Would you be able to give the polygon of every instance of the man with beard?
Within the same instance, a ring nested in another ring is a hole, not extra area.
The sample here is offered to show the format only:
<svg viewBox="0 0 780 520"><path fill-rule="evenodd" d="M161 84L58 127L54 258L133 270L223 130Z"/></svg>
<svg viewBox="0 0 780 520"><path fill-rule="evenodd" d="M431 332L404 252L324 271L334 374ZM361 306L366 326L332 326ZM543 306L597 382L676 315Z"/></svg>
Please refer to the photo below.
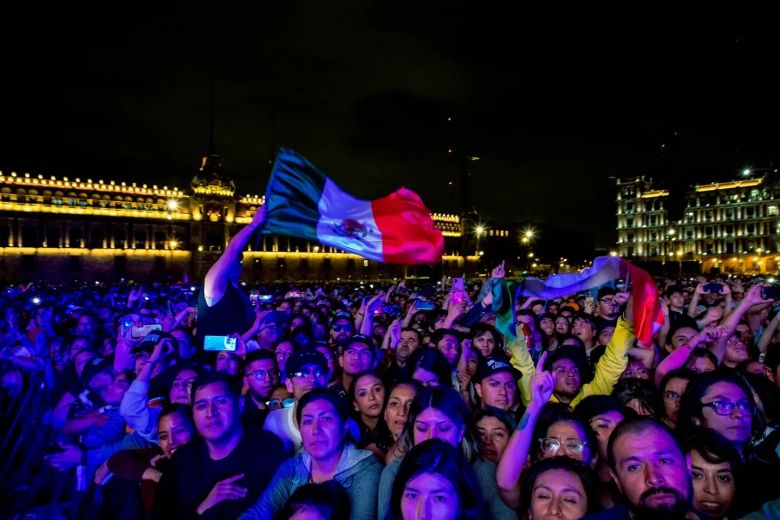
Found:
<svg viewBox="0 0 780 520"><path fill-rule="evenodd" d="M626 420L615 428L608 443L608 461L612 477L622 494L623 503L588 517L600 520L638 520L649 519L680 520L697 517L692 516L690 502L692 495L692 484L687 462L680 444L668 428L655 420L645 417Z"/></svg>

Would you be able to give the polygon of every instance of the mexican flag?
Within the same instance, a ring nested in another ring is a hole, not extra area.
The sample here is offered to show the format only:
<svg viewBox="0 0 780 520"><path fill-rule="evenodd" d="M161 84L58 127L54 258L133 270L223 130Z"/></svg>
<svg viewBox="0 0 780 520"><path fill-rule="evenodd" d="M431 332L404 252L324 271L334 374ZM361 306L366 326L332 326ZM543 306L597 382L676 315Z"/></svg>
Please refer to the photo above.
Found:
<svg viewBox="0 0 780 520"><path fill-rule="evenodd" d="M304 157L289 149L281 149L277 156L265 194L267 217L263 230L263 234L282 234L311 240L380 262L409 265L437 263L441 261L444 243L442 234L434 225L431 214L417 194L406 188L401 188L385 197L373 200L359 199L345 192Z"/></svg>

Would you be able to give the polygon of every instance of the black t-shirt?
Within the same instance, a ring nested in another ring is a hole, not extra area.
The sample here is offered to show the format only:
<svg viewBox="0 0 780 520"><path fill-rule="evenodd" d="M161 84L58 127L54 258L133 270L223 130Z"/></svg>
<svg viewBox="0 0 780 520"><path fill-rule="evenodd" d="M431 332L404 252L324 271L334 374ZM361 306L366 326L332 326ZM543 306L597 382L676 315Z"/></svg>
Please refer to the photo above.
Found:
<svg viewBox="0 0 780 520"><path fill-rule="evenodd" d="M198 296L197 317L197 333L196 342L199 349L203 349L203 340L206 335L223 336L234 333L243 334L252 326L255 316L253 308L246 293L228 283L221 299L214 306L208 307L202 290Z"/></svg>
<svg viewBox="0 0 780 520"><path fill-rule="evenodd" d="M284 447L280 439L272 433L256 428L245 428L242 437L237 447L226 457L220 460L211 460L205 440L198 437L174 453L170 466L161 479L155 495L154 518L167 520L191 518L206 519L235 519L257 501L284 458ZM216 483L238 474L245 474L243 478L234 483L248 489L247 495L241 500L224 500L206 511L201 516L197 515L197 508L208 495Z"/></svg>

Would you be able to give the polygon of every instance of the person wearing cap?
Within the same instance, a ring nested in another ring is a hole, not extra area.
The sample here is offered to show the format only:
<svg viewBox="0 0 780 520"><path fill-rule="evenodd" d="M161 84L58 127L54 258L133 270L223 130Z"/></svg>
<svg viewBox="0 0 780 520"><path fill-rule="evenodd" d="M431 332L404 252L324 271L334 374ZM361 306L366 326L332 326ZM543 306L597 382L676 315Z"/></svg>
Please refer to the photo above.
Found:
<svg viewBox="0 0 780 520"><path fill-rule="evenodd" d="M481 408L494 407L504 411L512 413L517 405L518 381L522 375L510 362L506 357L499 355L479 359L474 381L475 390L480 400Z"/></svg>
<svg viewBox="0 0 780 520"><path fill-rule="evenodd" d="M288 390L293 396L295 403L290 406L269 412L263 425L263 429L274 433L282 440L285 450L288 454L297 452L302 445L302 440L299 427L295 419L295 415L298 401L307 393L314 388L325 388L327 384L328 365L324 355L313 349L299 349L293 353L287 361L284 383Z"/></svg>
<svg viewBox="0 0 780 520"><path fill-rule="evenodd" d="M241 229L230 241L225 250L211 267L205 277L202 291L198 294L197 317L197 345L202 347L205 335L223 336L234 333L243 334L251 328L256 316L248 296L240 287L242 252L247 246L253 235L264 225L266 218L266 207L262 206L256 210L252 222Z"/></svg>
<svg viewBox="0 0 780 520"><path fill-rule="evenodd" d="M258 312L253 325L246 333L242 335L245 341L252 339L256 341L260 349L272 350L274 346L283 338L285 328L288 324L289 318L286 312L275 310Z"/></svg>
<svg viewBox="0 0 780 520"><path fill-rule="evenodd" d="M355 332L355 325L352 315L346 311L339 311L336 314L331 324L330 337L332 345L339 345L348 340Z"/></svg>
<svg viewBox="0 0 780 520"><path fill-rule="evenodd" d="M377 350L373 341L370 337L359 334L350 337L346 342L340 352L338 360L342 370L340 386L335 386L334 389L342 398L346 399L347 392L355 375L361 372L374 368L377 360Z"/></svg>

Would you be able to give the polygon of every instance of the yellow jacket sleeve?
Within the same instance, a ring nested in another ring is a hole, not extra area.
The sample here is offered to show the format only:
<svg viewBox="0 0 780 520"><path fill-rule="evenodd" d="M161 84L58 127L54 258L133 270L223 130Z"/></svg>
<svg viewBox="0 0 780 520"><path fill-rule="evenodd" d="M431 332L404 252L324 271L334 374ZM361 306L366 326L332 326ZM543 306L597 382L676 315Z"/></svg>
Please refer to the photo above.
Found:
<svg viewBox="0 0 780 520"><path fill-rule="evenodd" d="M518 324L515 329L515 338L507 337L507 346L511 356L510 363L522 374L522 378L518 382L522 403L527 406L531 398L530 387L531 380L535 373L535 366L532 358L528 350L524 334L522 328L522 324Z"/></svg>
<svg viewBox="0 0 780 520"><path fill-rule="evenodd" d="M583 399L591 395L609 395L627 366L628 361L627 352L633 345L636 338L633 325L619 317L614 333L606 348L605 352L596 365L595 373L592 381L582 386L579 392L570 403L570 407L574 407Z"/></svg>

